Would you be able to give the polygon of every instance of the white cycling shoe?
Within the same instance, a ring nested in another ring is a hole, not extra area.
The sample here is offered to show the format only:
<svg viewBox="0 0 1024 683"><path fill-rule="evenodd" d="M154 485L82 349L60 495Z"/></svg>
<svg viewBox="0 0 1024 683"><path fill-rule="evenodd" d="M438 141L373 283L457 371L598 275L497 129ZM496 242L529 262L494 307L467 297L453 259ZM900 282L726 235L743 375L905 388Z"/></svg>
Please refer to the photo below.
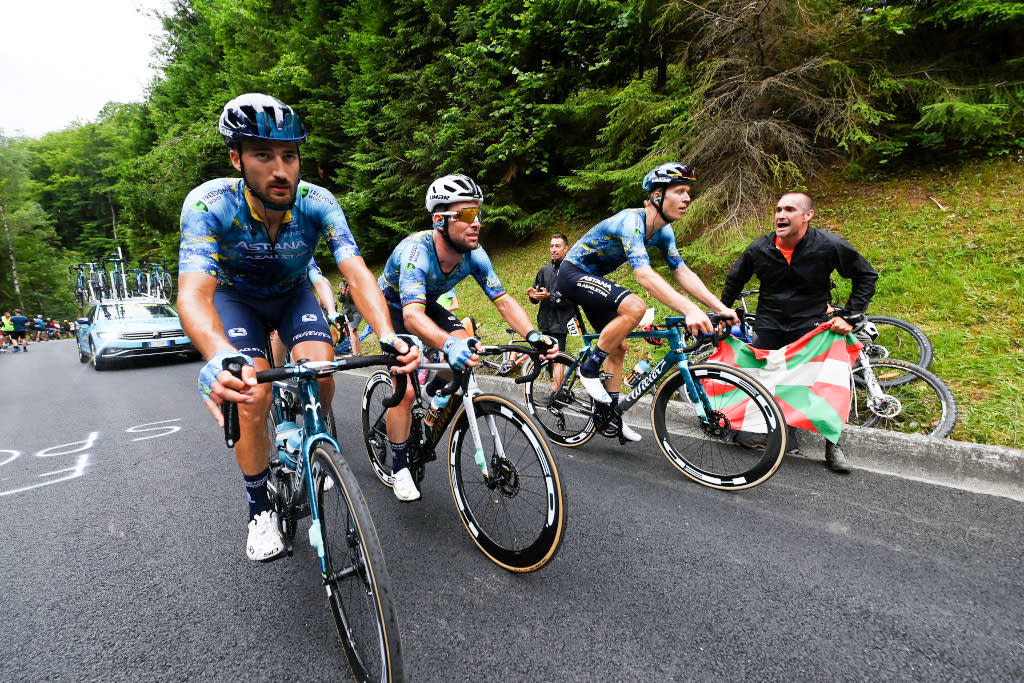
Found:
<svg viewBox="0 0 1024 683"><path fill-rule="evenodd" d="M579 379L583 386L594 401L604 404L611 404L611 399L604 386L600 376L593 378L589 378L580 374Z"/></svg>
<svg viewBox="0 0 1024 683"><path fill-rule="evenodd" d="M420 499L421 495L414 482L411 474L409 468L404 468L393 474L393 479L392 486L395 497L400 501L405 502L412 502Z"/></svg>
<svg viewBox="0 0 1024 683"><path fill-rule="evenodd" d="M247 555L250 560L259 561L271 559L285 551L285 545L280 533L277 512L267 510L259 514L249 522L249 528L247 544Z"/></svg>
<svg viewBox="0 0 1024 683"><path fill-rule="evenodd" d="M642 436L624 423L622 423L620 433L627 441L633 442L637 442L641 440Z"/></svg>

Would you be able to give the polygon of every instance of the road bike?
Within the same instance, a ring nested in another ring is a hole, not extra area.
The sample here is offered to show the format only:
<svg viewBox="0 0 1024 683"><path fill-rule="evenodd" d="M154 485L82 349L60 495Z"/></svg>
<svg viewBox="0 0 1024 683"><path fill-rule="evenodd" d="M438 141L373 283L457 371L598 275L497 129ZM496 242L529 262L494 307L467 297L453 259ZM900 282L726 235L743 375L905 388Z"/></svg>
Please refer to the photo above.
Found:
<svg viewBox="0 0 1024 683"><path fill-rule="evenodd" d="M506 351L494 360L481 355L479 365L474 369L478 373L502 377L528 373L531 355L517 351ZM506 327L506 333L510 335L507 345L513 346L527 343L524 339L518 338L516 331ZM471 319L474 330L478 333L484 325Z"/></svg>
<svg viewBox="0 0 1024 683"><path fill-rule="evenodd" d="M147 286L147 290L150 296L165 299L170 299L173 293L173 279L170 274L164 268L162 264L156 263L142 264L149 269L148 277L149 281Z"/></svg>
<svg viewBox="0 0 1024 683"><path fill-rule="evenodd" d="M786 448L786 423L774 397L751 376L739 369L716 363L691 364L688 355L710 341L722 339L728 331L700 338L689 346L684 344L685 316L669 316L659 328L627 334L628 339L664 340L668 347L664 356L646 373L640 376L616 407L595 402L579 382L579 368L591 353L590 344L598 339L598 334L583 335L584 347L576 357L561 353L524 384L526 406L553 442L569 447L581 447L597 433L625 442L621 436L622 417L645 394L653 390L651 419L656 441L664 456L683 474L701 485L724 490L738 490L756 486L772 476L781 462ZM748 449L734 442L737 430L765 434L765 448L759 451ZM563 382L549 394L554 364L565 365ZM721 318L713 314L709 316L717 331Z"/></svg>
<svg viewBox="0 0 1024 683"><path fill-rule="evenodd" d="M379 539L368 508L353 472L341 455L341 448L333 433L333 413L323 411L316 379L337 371L382 365L393 366L402 364L393 356L388 354L327 361L302 361L256 373L258 382L273 382L273 400L268 425L271 435L269 488L286 546L285 555L291 556L299 521L309 516L308 541L317 554L322 581L345 655L358 681L399 681L405 678L397 616L392 597L392 586ZM236 403L225 403L222 407L225 418L225 440L232 448L240 436ZM405 388L406 375L398 375L395 395L381 398L384 404L398 405ZM241 366L234 362L227 368L237 376L241 376Z"/></svg>
<svg viewBox="0 0 1024 683"><path fill-rule="evenodd" d="M448 443L447 462L450 487L461 520L478 548L494 563L510 572L528 572L540 569L556 555L564 535L566 508L559 473L544 437L523 409L509 399L480 391L472 368L457 372L441 393L452 398L436 415L431 426L424 421L429 412L417 389L412 411L412 425L407 453L410 471L417 485L424 480L425 464L436 459L436 448L449 425L453 425ZM382 399L391 393L391 374L377 371L367 380L362 397L362 424L369 460L376 476L387 487L393 486L385 419L387 408ZM484 346L478 355L493 356L512 351L537 357L540 352L527 345ZM450 369L447 363L423 363L422 368L437 371ZM530 377L516 379L520 384Z"/></svg>

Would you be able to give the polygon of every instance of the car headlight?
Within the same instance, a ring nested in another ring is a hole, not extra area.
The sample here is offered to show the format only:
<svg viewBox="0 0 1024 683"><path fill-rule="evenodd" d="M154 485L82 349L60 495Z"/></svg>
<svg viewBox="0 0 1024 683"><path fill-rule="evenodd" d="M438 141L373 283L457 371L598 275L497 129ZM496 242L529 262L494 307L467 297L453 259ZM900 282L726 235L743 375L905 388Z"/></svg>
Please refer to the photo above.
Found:
<svg viewBox="0 0 1024 683"><path fill-rule="evenodd" d="M98 332L98 337L103 340L111 340L119 338L119 332Z"/></svg>

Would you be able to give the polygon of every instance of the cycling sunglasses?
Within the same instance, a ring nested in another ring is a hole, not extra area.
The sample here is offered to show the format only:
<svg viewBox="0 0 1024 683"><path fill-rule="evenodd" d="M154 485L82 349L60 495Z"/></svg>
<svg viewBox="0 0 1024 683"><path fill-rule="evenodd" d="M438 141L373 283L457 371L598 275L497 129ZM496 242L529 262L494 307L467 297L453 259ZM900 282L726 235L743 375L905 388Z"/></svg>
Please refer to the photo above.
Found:
<svg viewBox="0 0 1024 683"><path fill-rule="evenodd" d="M457 211L439 212L439 215L455 217L459 221L471 224L476 220L481 218L481 207L466 207Z"/></svg>

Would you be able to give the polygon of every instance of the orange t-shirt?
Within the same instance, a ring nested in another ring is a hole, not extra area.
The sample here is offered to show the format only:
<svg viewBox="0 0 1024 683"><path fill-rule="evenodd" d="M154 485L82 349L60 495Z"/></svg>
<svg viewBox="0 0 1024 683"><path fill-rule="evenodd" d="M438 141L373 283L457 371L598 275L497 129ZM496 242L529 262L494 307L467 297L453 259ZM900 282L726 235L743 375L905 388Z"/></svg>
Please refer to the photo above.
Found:
<svg viewBox="0 0 1024 683"><path fill-rule="evenodd" d="M791 263L791 259L795 248L787 249L780 246L776 239L776 246L783 255L787 261L787 263Z"/></svg>

